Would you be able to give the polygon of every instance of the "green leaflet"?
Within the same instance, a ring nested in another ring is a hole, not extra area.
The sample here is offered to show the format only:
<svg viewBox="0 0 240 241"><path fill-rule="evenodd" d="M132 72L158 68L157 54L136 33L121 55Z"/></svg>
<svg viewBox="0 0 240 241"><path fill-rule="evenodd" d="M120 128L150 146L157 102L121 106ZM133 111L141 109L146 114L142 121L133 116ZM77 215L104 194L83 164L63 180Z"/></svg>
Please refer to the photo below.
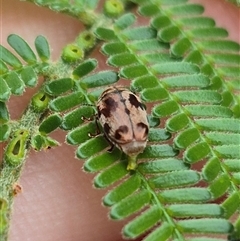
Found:
<svg viewBox="0 0 240 241"><path fill-rule="evenodd" d="M224 161L224 164L227 166L228 170L232 171L236 170L234 171L240 171L240 166L237 164L239 164L237 160L238 159L228 159Z"/></svg>
<svg viewBox="0 0 240 241"><path fill-rule="evenodd" d="M95 33L99 39L106 40L115 40L116 38L116 36L113 30L108 29L101 27L100 27L96 29Z"/></svg>
<svg viewBox="0 0 240 241"><path fill-rule="evenodd" d="M111 166L107 169L97 175L94 180L94 185L99 188L102 188L107 187L110 185L111 185L127 175L128 175L128 172L126 168L127 164L126 162L121 161Z"/></svg>
<svg viewBox="0 0 240 241"><path fill-rule="evenodd" d="M228 36L228 32L225 29L221 28L217 28L210 27L206 28L202 28L190 30L188 32L189 35L194 36L194 38L201 38L205 39L215 37L215 38L222 37L226 37Z"/></svg>
<svg viewBox="0 0 240 241"><path fill-rule="evenodd" d="M187 5L180 6L182 5L178 6L169 7L169 11L173 14L176 14L181 16L181 15L185 16L186 14L191 15L191 14L194 15L200 14L204 12L204 10L203 6L196 4L185 4Z"/></svg>
<svg viewBox="0 0 240 241"><path fill-rule="evenodd" d="M218 64L236 64L236 65L238 64L240 60L240 56L236 54L231 54L223 53L219 54L219 53L217 54L209 54L208 58L211 60L211 59L215 59L213 60Z"/></svg>
<svg viewBox="0 0 240 241"><path fill-rule="evenodd" d="M63 111L71 108L78 105L84 101L84 97L82 92L78 91L80 92L74 92L68 95L64 96L62 96L58 97L50 102L50 108L55 111Z"/></svg>
<svg viewBox="0 0 240 241"><path fill-rule="evenodd" d="M194 74L199 72L199 68L196 65L184 62L177 62L171 63L172 62L168 63L156 64L152 66L152 71L157 74L158 74L183 73Z"/></svg>
<svg viewBox="0 0 240 241"><path fill-rule="evenodd" d="M97 67L97 61L94 59L89 59L83 62L75 68L73 72L73 76L77 79L78 78L80 78L86 75L92 71Z"/></svg>
<svg viewBox="0 0 240 241"><path fill-rule="evenodd" d="M102 153L98 155L91 157L85 162L84 166L84 170L90 172L96 172L101 170L109 166L119 160L121 156L121 153L119 149L115 148L114 149L111 153L109 152Z"/></svg>
<svg viewBox="0 0 240 241"><path fill-rule="evenodd" d="M29 46L22 38L17 35L11 34L13 35L9 35L8 40L8 42L13 49L23 58L23 60L30 64L36 63L37 61L36 56L32 50Z"/></svg>
<svg viewBox="0 0 240 241"><path fill-rule="evenodd" d="M109 54L107 55L115 54L113 55L117 54L124 53L127 49L126 45L122 43L118 42L111 42L109 43L105 43L102 47L101 49L104 54Z"/></svg>
<svg viewBox="0 0 240 241"><path fill-rule="evenodd" d="M83 143L87 140L90 139L89 135L91 132L94 136L94 133L96 133L96 126L95 122L89 122L69 132L67 136L67 142L70 144L74 145L78 144Z"/></svg>
<svg viewBox="0 0 240 241"><path fill-rule="evenodd" d="M200 142L196 144L192 146L191 146L185 151L184 160L190 163L194 163L198 161L199 161L205 157L209 154L211 149L210 148L208 144L204 142Z"/></svg>
<svg viewBox="0 0 240 241"><path fill-rule="evenodd" d="M20 76L23 81L24 82L26 86L33 87L37 84L38 77L37 76L37 75L32 67L26 66L28 67L23 68L20 73Z"/></svg>
<svg viewBox="0 0 240 241"><path fill-rule="evenodd" d="M180 35L180 30L175 26L170 26L172 25L168 26L159 31L158 32L158 36L159 40L164 42L166 43L171 41L176 38Z"/></svg>
<svg viewBox="0 0 240 241"><path fill-rule="evenodd" d="M184 188L174 189L164 190L160 192L159 193L158 195L161 200L163 200L164 203L190 203L188 202L194 203L205 202L210 200L211 198L211 193L205 188L195 188L191 187L193 188Z"/></svg>
<svg viewBox="0 0 240 241"><path fill-rule="evenodd" d="M139 158L148 158L165 157L170 157L174 156L178 154L178 151L175 150L170 146L166 144L162 144L164 145L157 145L147 146L143 153L139 154Z"/></svg>
<svg viewBox="0 0 240 241"><path fill-rule="evenodd" d="M152 16L158 13L158 8L157 10L156 5L150 4L146 4L140 7L139 8L138 10L141 15L148 16Z"/></svg>
<svg viewBox="0 0 240 241"><path fill-rule="evenodd" d="M130 222L125 226L123 231L126 237L133 238L138 236L143 233L147 230L151 228L158 223L162 215L162 214L158 207L157 206L153 206Z"/></svg>
<svg viewBox="0 0 240 241"><path fill-rule="evenodd" d="M150 185L156 188L165 188L176 187L180 186L191 185L198 182L200 179L200 178L199 174L193 171L185 170L180 170L172 173L171 172L169 173L159 175L155 177L149 179L149 181Z"/></svg>
<svg viewBox="0 0 240 241"><path fill-rule="evenodd" d="M198 87L203 88L208 86L210 82L208 78L208 77L205 76L200 74L195 74L193 75L184 75L169 77L163 78L162 80L165 84L171 88L192 87Z"/></svg>
<svg viewBox="0 0 240 241"><path fill-rule="evenodd" d="M162 15L155 17L152 21L151 23L153 27L157 29L161 29L166 27L170 25L171 23L171 21L169 17L167 16L160 16ZM156 6L154 6L156 11L157 11L157 10Z"/></svg>
<svg viewBox="0 0 240 241"><path fill-rule="evenodd" d="M149 132L148 139L150 141L161 141L169 139L171 137L170 133L166 132L164 129L156 128L155 129L151 128Z"/></svg>
<svg viewBox="0 0 240 241"><path fill-rule="evenodd" d="M151 88L158 87L158 79L154 76L149 75L145 75L145 76L138 77L133 80L132 83L133 88L140 91L141 90L142 90L146 91L146 93L148 99L148 93L152 91ZM143 91L142 96L143 99L145 96ZM154 98L154 96L149 98ZM153 92L155 92L154 89ZM145 100L148 101L147 99Z"/></svg>
<svg viewBox="0 0 240 241"><path fill-rule="evenodd" d="M129 40L136 40L151 39L156 37L156 30L152 28L148 27L136 27L138 28L127 29L122 32L122 35Z"/></svg>
<svg viewBox="0 0 240 241"><path fill-rule="evenodd" d="M171 212L174 217L193 217L191 216L198 217L222 217L220 216L224 213L224 209L219 206L220 205L214 204L173 204L168 207L168 211Z"/></svg>
<svg viewBox="0 0 240 241"><path fill-rule="evenodd" d="M173 231L173 227L169 224L167 222L163 222L160 226L160 227L157 228L146 237L148 238L145 238L145 241L151 241L166 240L171 236Z"/></svg>
<svg viewBox="0 0 240 241"><path fill-rule="evenodd" d="M11 130L10 126L7 124L0 124L0 142L6 141L8 138L10 134Z"/></svg>
<svg viewBox="0 0 240 241"><path fill-rule="evenodd" d="M205 179L210 182L214 180L218 175L220 172L221 168L220 164L220 160L217 158L211 158L205 165L202 171L203 177Z"/></svg>
<svg viewBox="0 0 240 241"><path fill-rule="evenodd" d="M109 58L108 60L108 64L112 65L113 66L119 67L127 65L136 63L137 61L136 56L132 54L127 53L123 53L121 54L115 55Z"/></svg>
<svg viewBox="0 0 240 241"><path fill-rule="evenodd" d="M220 157L227 158L231 159L240 158L239 145L239 139L236 145L232 144L230 144L219 146L217 146L213 149L218 153Z"/></svg>
<svg viewBox="0 0 240 241"><path fill-rule="evenodd" d="M238 119L222 118L217 118L211 119L206 118L197 120L196 119L196 123L202 128L206 130L220 131L224 131L240 133L240 129L239 126L240 122Z"/></svg>
<svg viewBox="0 0 240 241"><path fill-rule="evenodd" d="M224 207L224 217L228 218L232 216L236 211L239 207L240 198L238 194L239 193L235 193L231 194L222 204L223 209Z"/></svg>
<svg viewBox="0 0 240 241"><path fill-rule="evenodd" d="M181 130L189 125L189 118L185 115L187 114L181 113L179 114L177 114L169 118L167 122L166 123L166 128L171 132L175 132Z"/></svg>
<svg viewBox="0 0 240 241"><path fill-rule="evenodd" d="M178 104L174 101L167 101L155 107L153 111L154 115L158 117L163 117L168 116L177 112L178 112L179 108Z"/></svg>
<svg viewBox="0 0 240 241"><path fill-rule="evenodd" d="M150 193L146 190L141 190L143 191L140 191L131 195L125 199L113 206L111 210L110 215L113 219L121 219L126 217L132 214L142 208L147 204L149 203L151 197Z"/></svg>
<svg viewBox="0 0 240 241"><path fill-rule="evenodd" d="M185 231L183 232L194 233L202 232L211 233L227 233L231 231L233 227L230 223L223 219L213 219L215 218L210 219L204 218L206 219L192 220L183 220L178 222L179 227L183 229Z"/></svg>
<svg viewBox="0 0 240 241"><path fill-rule="evenodd" d="M60 144L55 140L43 134L44 135L40 134L38 134L34 136L33 137L31 140L31 145L35 150L39 151L43 149L48 149L52 147L54 147Z"/></svg>
<svg viewBox="0 0 240 241"><path fill-rule="evenodd" d="M170 133L165 132L167 131L162 130L150 129L149 134L149 138L152 138L149 140L153 140L153 142L155 138L160 138L164 140L168 139L169 137L170 139ZM147 117L149 124L149 126L153 128L158 126L160 123L160 119L158 118L153 117L152 115L148 115Z"/></svg>
<svg viewBox="0 0 240 241"><path fill-rule="evenodd" d="M54 114L49 116L41 123L41 125L39 127L39 132L41 132L43 134L47 134L53 131L60 126L60 125L62 121L62 119L60 115L58 114Z"/></svg>
<svg viewBox="0 0 240 241"><path fill-rule="evenodd" d="M203 46L206 50L210 50L214 51L218 50L219 51L234 52L238 52L240 48L240 45L237 43L233 41L224 39L224 40L221 39L217 41L209 40L204 40L201 42L201 46Z"/></svg>
<svg viewBox="0 0 240 241"><path fill-rule="evenodd" d="M127 28L128 27L134 23L136 19L136 16L135 15L131 13L126 13L128 14L123 15L119 18L116 20L115 24L118 28L123 29Z"/></svg>
<svg viewBox="0 0 240 241"><path fill-rule="evenodd" d="M187 18L181 18L180 21L181 22L183 26L194 27L207 27L205 26L211 27L215 26L215 21L212 19L208 17L199 16L195 17L194 16L190 18L186 17Z"/></svg>
<svg viewBox="0 0 240 241"><path fill-rule="evenodd" d="M130 79L142 76L148 74L148 70L147 69L144 65L136 64L137 65L123 67L120 72L120 75L125 78L129 78Z"/></svg>
<svg viewBox="0 0 240 241"><path fill-rule="evenodd" d="M134 192L139 188L141 184L141 180L139 176L138 175L134 175L130 177L126 180L126 181L122 183L108 193L107 194L104 198L103 203L108 206L111 206L125 198L130 195Z"/></svg>
<svg viewBox="0 0 240 241"><path fill-rule="evenodd" d="M182 149L186 148L194 142L200 138L200 134L198 130L195 128L191 128L184 130L185 131L179 133L175 138L174 141L174 145L175 143L176 148Z"/></svg>
<svg viewBox="0 0 240 241"><path fill-rule="evenodd" d="M6 77L5 79L6 83L10 89L13 94L17 95L21 95L23 93L25 86L24 82L19 77L16 72L10 72Z"/></svg>
<svg viewBox="0 0 240 241"><path fill-rule="evenodd" d="M80 158L87 158L101 151L107 147L108 147L108 143L103 136L98 136L95 138L93 138L87 141L80 145L77 151L77 156Z"/></svg>
<svg viewBox="0 0 240 241"><path fill-rule="evenodd" d="M74 82L73 81L71 78L63 78L61 79L55 80L50 82L45 85L45 92L49 94L50 95L56 95L56 96L64 93L72 89L73 87Z"/></svg>
<svg viewBox="0 0 240 241"><path fill-rule="evenodd" d="M114 83L117 82L118 78L118 76L116 72L110 71L101 71L96 74L87 76L87 77L82 78L79 82L80 85L85 87L88 88L92 88L104 85L109 85Z"/></svg>
<svg viewBox="0 0 240 241"><path fill-rule="evenodd" d="M84 119L89 118L91 118L95 116L95 108L91 106L85 106L83 105L76 109L73 109L75 110L69 112L63 116L63 120L61 126L62 129L66 130L70 130L78 126L84 122Z"/></svg>
<svg viewBox="0 0 240 241"><path fill-rule="evenodd" d="M197 50L193 50L186 53L185 61L200 65L202 65L204 62L204 57L202 55L200 51ZM184 53L182 50L181 52L175 53L173 54L184 54ZM201 70L202 70L202 73L204 73L203 71L203 67ZM173 50L174 52L174 49Z"/></svg>
<svg viewBox="0 0 240 241"><path fill-rule="evenodd" d="M1 59L2 61L16 69L21 67L22 65L18 58L14 56L11 52L4 47L0 45Z"/></svg>
<svg viewBox="0 0 240 241"><path fill-rule="evenodd" d="M188 38L182 38L180 39L171 46L171 51L174 56L179 57L183 56L183 55L189 51L192 47L191 43Z"/></svg>
<svg viewBox="0 0 240 241"><path fill-rule="evenodd" d="M142 92L142 99L145 101L150 102L154 101L163 100L168 98L168 94L166 90L165 89L160 87L155 87L157 88L152 88L144 89Z"/></svg>
<svg viewBox="0 0 240 241"><path fill-rule="evenodd" d="M162 71L167 72L171 72L169 73L176 71L177 65L176 67L177 60L172 58L171 57L168 53L158 53L158 49L162 47L159 45L158 47L157 45L155 49L153 46L152 50L154 51L155 50L157 52L150 53L152 52L148 53L147 51L142 53L140 56L142 60L148 61L148 62L153 64L156 63L160 63L155 65L154 66L157 72L162 73ZM165 67L169 67L165 69L164 67L167 61L168 62L170 63ZM173 66L172 71L170 67L168 66L172 64ZM178 63L178 65L181 65L181 63ZM158 68L159 66L160 70L158 70ZM144 44L148 44L147 42ZM175 66L175 71L174 69ZM133 47L135 47L134 45Z"/></svg>
<svg viewBox="0 0 240 241"><path fill-rule="evenodd" d="M173 158L169 158L165 159L157 159L153 161L145 162L139 164L138 167L138 168L141 173L148 174L148 173L150 174L157 173L175 171L182 170L186 170L190 167L188 165L181 160L180 160Z"/></svg>
<svg viewBox="0 0 240 241"><path fill-rule="evenodd" d="M9 119L9 114L7 106L4 102L0 102L0 123L4 123L8 121Z"/></svg>
<svg viewBox="0 0 240 241"><path fill-rule="evenodd" d="M49 45L45 37L40 35L41 36L37 36L37 38L35 40L35 47L40 58L43 62L47 61L50 57L50 50Z"/></svg>
<svg viewBox="0 0 240 241"><path fill-rule="evenodd" d="M221 174L223 175L218 176L211 184L209 187L209 189L215 199L216 198L221 197L226 191L229 187L230 186L230 182L229 177L225 174Z"/></svg>
<svg viewBox="0 0 240 241"><path fill-rule="evenodd" d="M129 42L129 47L134 50L137 51L156 51L163 50L167 51L169 49L169 45L158 41L157 39L141 39L141 40ZM162 52L161 55L163 54ZM149 54L148 52L147 54Z"/></svg>
<svg viewBox="0 0 240 241"><path fill-rule="evenodd" d="M190 90L182 90L174 92L174 94L180 101L188 103L211 103L215 104L220 103L220 102L222 99L222 97L218 92L209 90L194 90L188 91Z"/></svg>
<svg viewBox="0 0 240 241"><path fill-rule="evenodd" d="M8 68L6 64L1 60L0 61L0 73L1 75L7 72L8 70Z"/></svg>

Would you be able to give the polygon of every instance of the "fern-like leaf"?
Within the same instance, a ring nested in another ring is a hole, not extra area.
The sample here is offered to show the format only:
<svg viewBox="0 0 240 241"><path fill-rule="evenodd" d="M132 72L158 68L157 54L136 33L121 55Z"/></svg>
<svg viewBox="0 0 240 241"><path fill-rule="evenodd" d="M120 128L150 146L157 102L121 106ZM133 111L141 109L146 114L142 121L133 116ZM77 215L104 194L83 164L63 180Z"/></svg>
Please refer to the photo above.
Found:
<svg viewBox="0 0 240 241"><path fill-rule="evenodd" d="M149 114L149 120L161 118L166 118L164 127L158 126L158 122L150 122L149 144L143 153L138 156L139 166L135 172L130 173L126 170L127 158L116 149L111 154L107 152L108 143L102 135L91 139L88 134L97 132L94 120L84 124L80 119L85 116L82 111L88 107L77 108L67 113L63 119L63 123L69 122L77 112L79 121L70 126L68 123L67 129L75 128L67 135L67 141L71 144L79 145L77 152L77 156L82 159L87 159L84 165L84 169L91 172L99 172L93 181L97 188L106 188L118 183L104 198L104 205L111 206L110 217L114 219L124 219L135 213L143 212L127 224L122 231L125 236L133 239L150 230L150 234L146 236L144 240L166 240L171 239L182 240L190 234L201 234L201 239L207 240L208 233L226 234L232 232L233 226L225 217L230 216L239 208L239 204L231 205L232 202L239 203L239 198L237 182L238 175L230 171L228 165L233 165L239 157L239 120L234 118L233 105L224 105L224 94L213 86L212 74L208 74L205 62L209 55L195 50L191 51L193 44L187 37L181 38L182 30L176 31L176 26L172 25L167 28L170 20L162 20L162 10L149 2L140 7L139 12L147 16L153 16L152 26L131 27L136 18L133 14L126 14L116 21L112 28L100 27L95 30L96 36L105 42L102 46L101 51L108 56L108 64L118 68L120 77L131 80L131 88L140 93L142 99L147 103L155 103ZM226 31L214 27L214 23L211 19L198 17L191 24L185 13L190 9L194 14L201 14L203 10L202 6L176 4L162 1L174 13L184 17L183 22L193 28L191 33L195 36L202 36L210 31L213 35L219 38L225 37ZM113 83L118 80L112 72L107 71L94 74L81 75L76 85L78 89L87 88L89 94L82 96L81 103L90 103L98 98L99 94L103 91L103 86ZM232 57L221 52L210 56L220 64L236 64L239 58L236 54ZM234 42L220 40L216 43L236 51L238 47ZM229 198L220 205L210 203L229 192ZM191 165L198 162L203 162L203 169L198 171L190 169ZM50 106L55 106L58 100L67 103L64 98L70 98L71 95L58 97ZM201 187L197 185L202 181L206 182L208 187ZM159 30L160 26L156 27L157 24L163 24L166 21L163 31ZM70 104L64 111L74 106ZM90 106L89 110L92 114L94 110ZM225 81L221 79L222 85L226 85ZM81 68L83 62L74 72ZM226 75L226 68L222 68ZM211 41L206 45L211 46ZM154 15L160 15L159 19ZM165 42L171 40L171 44Z"/></svg>

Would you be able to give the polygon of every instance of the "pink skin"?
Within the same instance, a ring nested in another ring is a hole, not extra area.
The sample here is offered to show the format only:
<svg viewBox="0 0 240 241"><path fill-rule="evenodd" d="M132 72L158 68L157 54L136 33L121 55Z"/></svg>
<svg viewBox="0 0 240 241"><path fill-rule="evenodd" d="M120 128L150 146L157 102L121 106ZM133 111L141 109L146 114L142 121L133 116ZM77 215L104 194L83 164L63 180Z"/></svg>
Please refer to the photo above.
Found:
<svg viewBox="0 0 240 241"><path fill-rule="evenodd" d="M121 229L125 221L114 222L109 220L108 215L109 210L101 205L101 200L107 190L97 190L92 187L92 182L94 175L84 173L81 169L84 163L74 158L75 147L64 144L60 147L38 153L32 150L29 155L19 183L22 187L22 192L16 196L14 206L14 212L12 218L9 241L21 241L25 240L42 241L90 241L94 240L103 241L118 241L123 240L121 236ZM32 45L36 36L41 34L47 37L51 45L52 55L55 60L57 59L63 46L74 40L77 35L83 26L76 19L60 14L55 13L47 9L40 8L31 3L14 0L0 0L1 30L1 45L8 46L6 39L9 34L16 33L20 35ZM229 38L239 42L239 10L233 5L228 3L224 0L191 0L191 2L200 3L206 7L206 11L205 15L214 17L218 26L225 27L229 32ZM11 113L11 118L15 119L19 117L31 97L36 89L30 89L21 97L12 97L9 104ZM61 142L64 142L64 132L58 131L52 135ZM100 64L100 66L104 66L104 62ZM97 51L94 52L96 57Z"/></svg>

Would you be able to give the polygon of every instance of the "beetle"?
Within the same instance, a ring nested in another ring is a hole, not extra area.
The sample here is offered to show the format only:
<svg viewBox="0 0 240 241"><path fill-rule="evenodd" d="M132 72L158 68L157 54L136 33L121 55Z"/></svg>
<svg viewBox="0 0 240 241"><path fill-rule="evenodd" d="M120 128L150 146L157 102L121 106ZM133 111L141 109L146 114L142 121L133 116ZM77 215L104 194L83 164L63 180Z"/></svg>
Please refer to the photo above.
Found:
<svg viewBox="0 0 240 241"><path fill-rule="evenodd" d="M104 133L108 141L112 144L112 149L115 145L123 152L128 156L129 162L127 168L129 170L134 170L137 166L136 162L136 158L139 153L142 153L146 146L148 138L149 126L146 110L139 97L132 92L126 88L121 86L113 86L106 89L101 95L98 100L97 105L97 119L101 125Z"/></svg>

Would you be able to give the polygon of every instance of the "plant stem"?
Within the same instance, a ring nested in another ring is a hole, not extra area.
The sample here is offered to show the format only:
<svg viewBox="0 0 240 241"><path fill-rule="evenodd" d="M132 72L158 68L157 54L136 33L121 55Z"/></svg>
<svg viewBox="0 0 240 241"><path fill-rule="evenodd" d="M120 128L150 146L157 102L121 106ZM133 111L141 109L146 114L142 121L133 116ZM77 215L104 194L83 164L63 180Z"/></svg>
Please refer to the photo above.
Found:
<svg viewBox="0 0 240 241"><path fill-rule="evenodd" d="M7 220L7 224L2 231L0 241L7 240L7 235L8 235L10 219L14 198L17 193L17 183L23 169L24 163L25 165L27 155L31 147L29 144L30 138L38 125L43 112L36 112L30 104L25 112L19 122L13 123L12 130L13 134L4 151L3 158L3 162L1 168L0 180L1 190L1 198L6 201L7 205L6 209L1 210L1 217L5 216Z"/></svg>

